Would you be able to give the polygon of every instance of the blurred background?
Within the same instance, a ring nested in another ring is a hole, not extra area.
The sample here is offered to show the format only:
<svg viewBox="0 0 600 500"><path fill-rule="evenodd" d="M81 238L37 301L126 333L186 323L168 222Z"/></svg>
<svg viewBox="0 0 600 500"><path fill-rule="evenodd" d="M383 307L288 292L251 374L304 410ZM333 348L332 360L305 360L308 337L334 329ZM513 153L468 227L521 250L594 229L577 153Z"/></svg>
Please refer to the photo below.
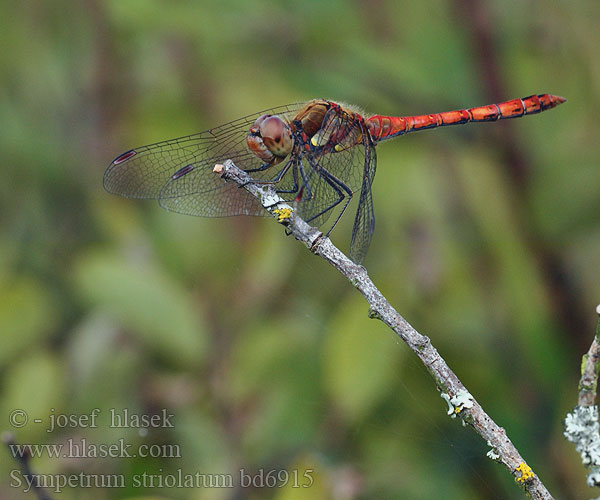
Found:
<svg viewBox="0 0 600 500"><path fill-rule="evenodd" d="M103 171L115 156L133 147L200 131L263 109L318 97L353 103L372 113L410 115L464 108L545 92L566 96L570 102L542 114L511 121L446 128L412 134L378 146L378 172L373 185L377 224L372 246L364 264L381 291L413 326L429 337L474 396L509 435L526 460L558 499L591 497L577 453L562 437L562 418L576 404L580 357L592 341L600 295L600 147L597 120L600 110L600 4L594 0L542 0L397 2L392 0L279 2L230 0L194 2L70 0L3 2L0 105L2 166L0 244L0 405L4 425L22 444L105 444L155 445L152 457L34 457L34 471L45 474L123 475L127 484L117 488L65 488L59 498L288 499L448 498L523 499L523 494L503 467L486 458L487 446L472 430L447 417L447 407L428 374L404 344L380 322L368 319L368 305L349 283L270 220L257 218L202 219L168 213L151 201L128 200L109 195L101 188ZM145 473L159 479L180 474L233 475L235 488L136 486L132 481ZM171 424L148 429L110 427L110 409L121 415L172 415ZM19 467L5 449L0 455L2 499L32 498L10 473ZM238 488L240 470L253 475L277 471L278 487ZM100 413L94 429L77 420L48 433L52 415L89 415L96 407ZM352 216L333 231L332 240L347 252ZM7 419L14 409L24 409L30 421L19 429Z"/></svg>

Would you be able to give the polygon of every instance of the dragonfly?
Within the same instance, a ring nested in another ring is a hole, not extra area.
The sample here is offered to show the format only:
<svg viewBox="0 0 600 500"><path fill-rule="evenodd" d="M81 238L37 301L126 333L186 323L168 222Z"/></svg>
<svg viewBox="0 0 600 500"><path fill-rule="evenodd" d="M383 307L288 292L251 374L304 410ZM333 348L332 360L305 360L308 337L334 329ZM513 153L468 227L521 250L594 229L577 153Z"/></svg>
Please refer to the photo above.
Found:
<svg viewBox="0 0 600 500"><path fill-rule="evenodd" d="M104 175L103 184L108 192L126 197L156 199L166 210L194 216L219 217L239 215L264 216L269 214L253 195L213 173L214 166L229 159L250 175L253 183L273 185L282 198L291 203L299 217L318 227L333 218L326 236L334 229L356 195L358 201L350 240L350 258L357 263L362 262L370 245L375 227L372 187L377 164L376 147L380 142L415 131L472 122L487 122L539 113L565 102L565 98L549 94L540 94L482 106L439 113L412 116L366 115L354 106L322 99L276 107L247 116L206 131L131 149L119 155L111 162Z"/></svg>

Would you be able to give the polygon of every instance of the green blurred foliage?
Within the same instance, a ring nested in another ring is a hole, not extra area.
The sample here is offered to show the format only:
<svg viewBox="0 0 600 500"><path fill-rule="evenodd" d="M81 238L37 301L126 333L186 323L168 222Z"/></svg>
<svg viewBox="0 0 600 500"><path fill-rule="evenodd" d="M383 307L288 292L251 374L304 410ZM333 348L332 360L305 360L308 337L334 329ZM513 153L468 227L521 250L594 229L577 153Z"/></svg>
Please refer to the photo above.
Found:
<svg viewBox="0 0 600 500"><path fill-rule="evenodd" d="M68 444L74 442L179 445L181 457L34 458L35 472L51 474L123 474L129 482L125 488L66 488L59 498L313 499L404 498L523 498L506 471L485 457L487 447L473 432L447 417L445 404L425 370L403 344L379 322L368 319L368 306L350 284L267 219L202 219L168 214L151 202L118 199L102 191L103 169L116 155L132 147L199 131L272 106L319 97L349 102L378 113L410 115L468 107L543 92L565 95L570 102L543 114L514 121L457 127L411 135L378 147L378 173L373 186L378 227L365 264L376 284L400 312L433 342L479 402L496 419L557 498L575 499L588 494L577 454L562 437L561 419L576 402L579 358L592 339L600 278L600 148L597 119L600 109L600 3L593 1L540 0L395 2L391 0L278 2L229 0L205 2L28 0L3 4L0 103L2 173L0 243L1 408L5 424L19 443ZM237 483L240 471L313 471L311 488L137 488L130 481L135 474L231 474ZM174 414L174 428L110 428L110 410L127 408L131 414ZM47 432L50 415L87 415L96 407L101 413L97 427L68 426ZM2 498L24 498L9 476L19 465L5 453L0 455ZM347 217L331 236L346 251L353 218ZM14 408L27 411L29 424L11 429L7 417Z"/></svg>

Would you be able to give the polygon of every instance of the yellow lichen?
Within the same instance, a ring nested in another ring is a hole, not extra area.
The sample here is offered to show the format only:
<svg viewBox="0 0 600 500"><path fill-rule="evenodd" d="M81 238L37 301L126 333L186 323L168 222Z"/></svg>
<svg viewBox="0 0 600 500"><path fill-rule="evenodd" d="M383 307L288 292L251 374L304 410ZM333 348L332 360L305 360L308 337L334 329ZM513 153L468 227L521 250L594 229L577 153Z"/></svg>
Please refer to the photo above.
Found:
<svg viewBox="0 0 600 500"><path fill-rule="evenodd" d="M524 483L529 480L534 478L535 476L532 470L528 465L523 462L514 470L517 472L521 472L521 477L517 477L516 480L519 482Z"/></svg>
<svg viewBox="0 0 600 500"><path fill-rule="evenodd" d="M290 218L292 213L292 209L288 208L283 208L281 209L274 209L273 212L274 213L278 216L278 222L282 222Z"/></svg>

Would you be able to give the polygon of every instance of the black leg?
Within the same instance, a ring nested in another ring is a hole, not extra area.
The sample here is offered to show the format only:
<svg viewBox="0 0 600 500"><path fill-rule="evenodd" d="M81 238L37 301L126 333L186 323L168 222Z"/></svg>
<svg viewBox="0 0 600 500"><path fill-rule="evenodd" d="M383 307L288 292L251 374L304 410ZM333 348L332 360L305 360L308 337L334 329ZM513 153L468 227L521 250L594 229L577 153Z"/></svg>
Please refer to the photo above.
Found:
<svg viewBox="0 0 600 500"><path fill-rule="evenodd" d="M261 166L262 167L251 169L245 169L244 171L247 173L251 173L256 172L263 171L272 166L272 164L270 163L266 163Z"/></svg>
<svg viewBox="0 0 600 500"><path fill-rule="evenodd" d="M322 210L318 213L308 219L307 218L307 223L326 213L327 211L331 210L339 204L346 198L347 199L340 213L326 235L328 236L339 221L350 203L353 195L354 194L350 188L344 183L328 172L327 170L323 169L318 165L313 165L311 161L311 164L318 175L325 180L338 195L338 199Z"/></svg>

